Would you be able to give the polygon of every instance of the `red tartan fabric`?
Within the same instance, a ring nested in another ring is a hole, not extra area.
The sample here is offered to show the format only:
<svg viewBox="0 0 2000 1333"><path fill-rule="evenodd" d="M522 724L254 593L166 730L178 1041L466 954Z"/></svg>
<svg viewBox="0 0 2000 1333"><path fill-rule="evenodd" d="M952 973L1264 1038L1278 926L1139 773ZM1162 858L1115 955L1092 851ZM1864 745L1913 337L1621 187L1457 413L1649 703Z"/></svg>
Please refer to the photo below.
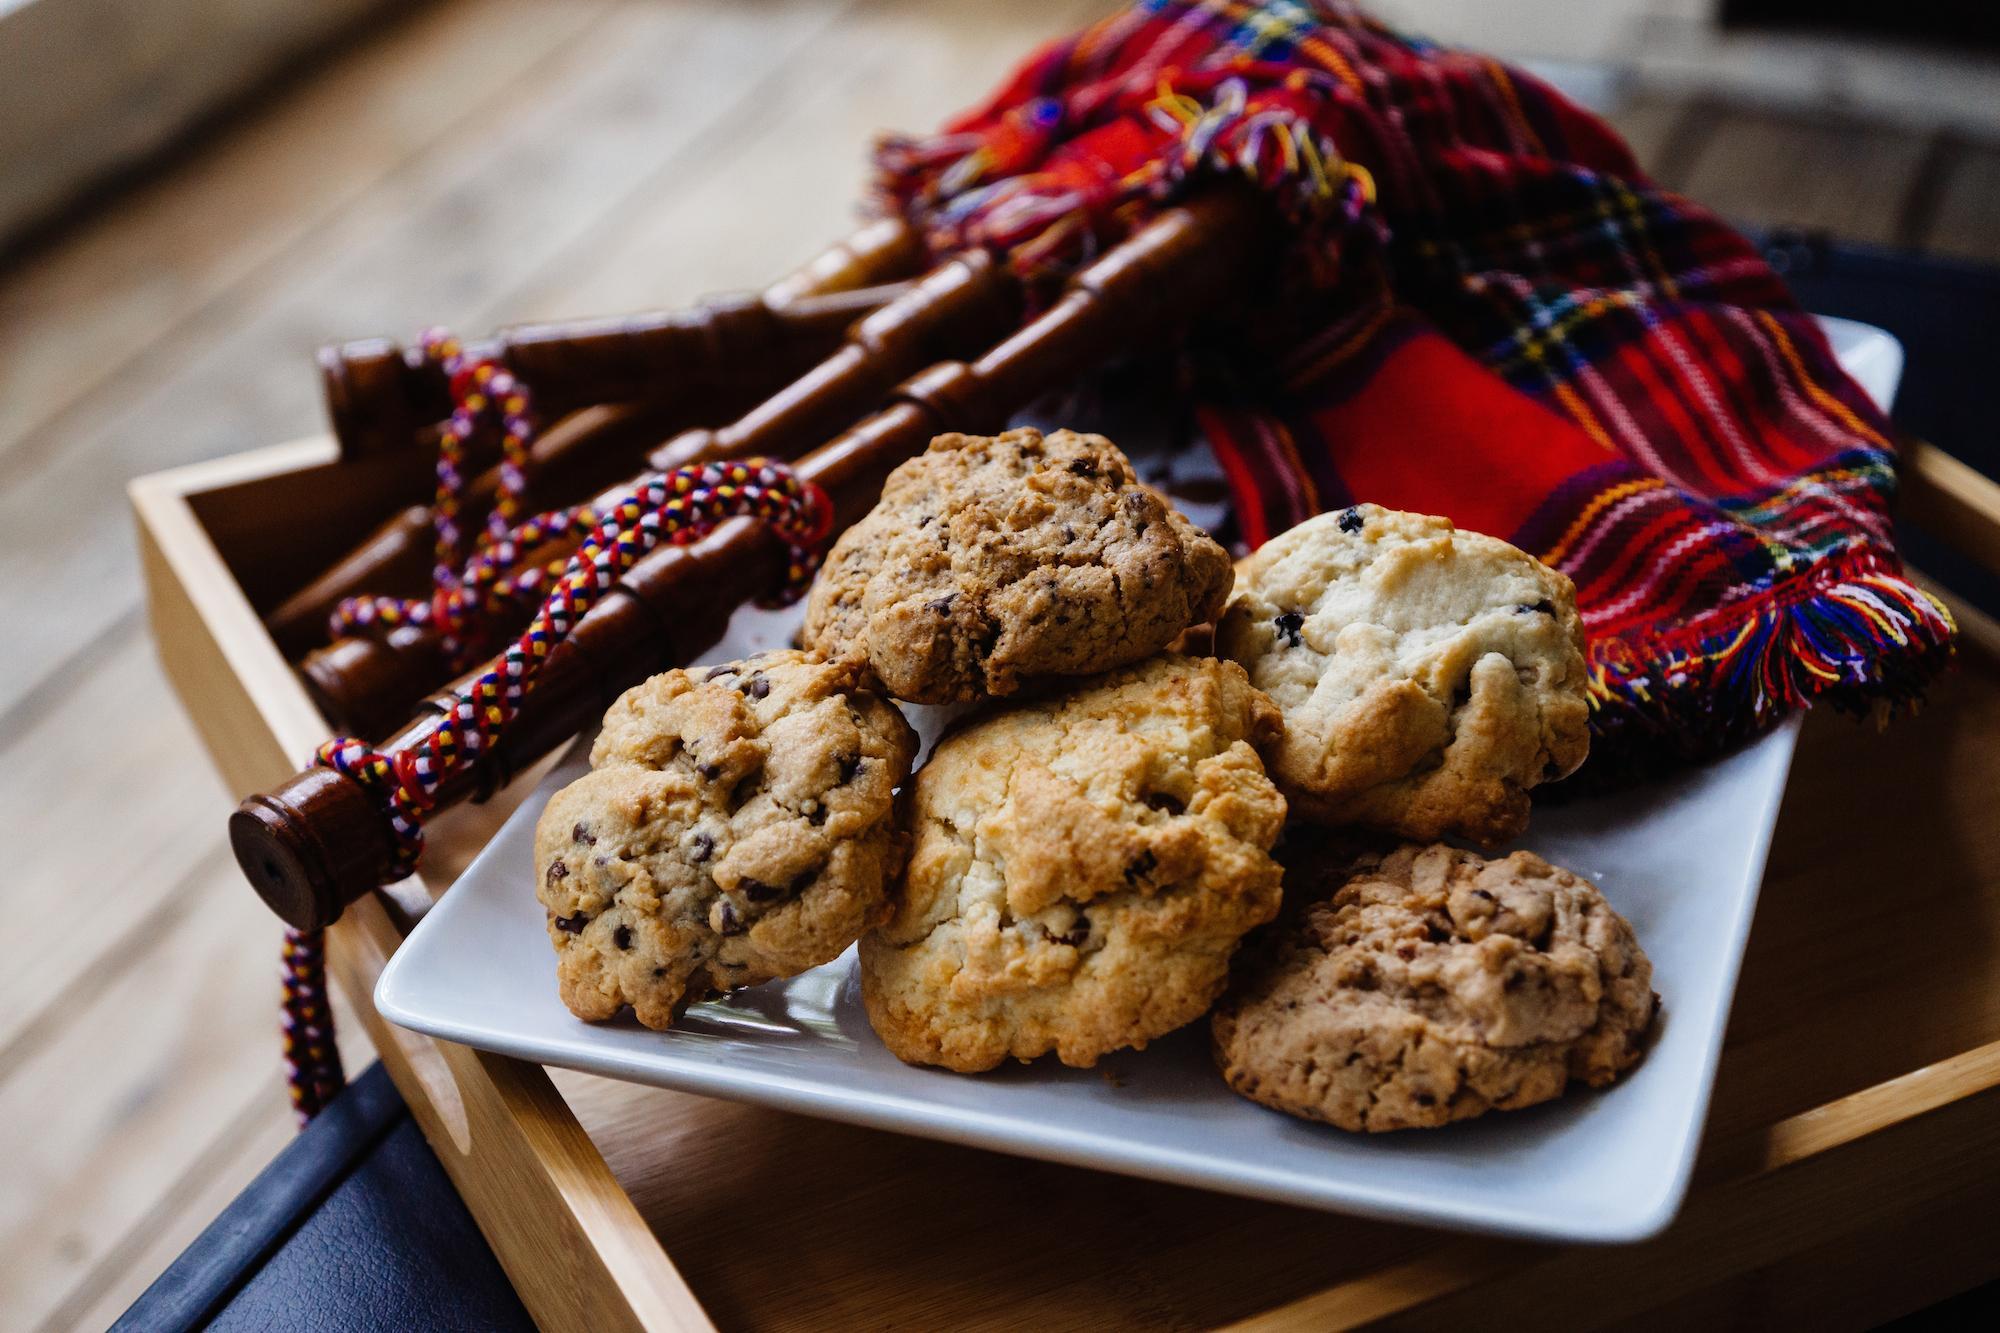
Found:
<svg viewBox="0 0 2000 1333"><path fill-rule="evenodd" d="M1318 511L1362 500L1442 515L1530 550L1574 579L1589 635L1598 771L1715 751L1816 697L1854 708L1910 702L1949 655L1953 629L1945 609L1902 578L1886 515L1894 477L1890 428L1754 248L1703 209L1650 183L1610 128L1534 78L1490 59L1397 36L1346 4L1142 1L1034 54L989 101L927 140L885 140L878 154L882 193L943 251L983 245L1033 276L1058 273L1114 242L1157 205L1219 174L1249 175L1278 197L1298 230L1284 281L1263 297L1255 323L1197 350L1200 417L1230 480L1242 533L1252 545Z"/></svg>

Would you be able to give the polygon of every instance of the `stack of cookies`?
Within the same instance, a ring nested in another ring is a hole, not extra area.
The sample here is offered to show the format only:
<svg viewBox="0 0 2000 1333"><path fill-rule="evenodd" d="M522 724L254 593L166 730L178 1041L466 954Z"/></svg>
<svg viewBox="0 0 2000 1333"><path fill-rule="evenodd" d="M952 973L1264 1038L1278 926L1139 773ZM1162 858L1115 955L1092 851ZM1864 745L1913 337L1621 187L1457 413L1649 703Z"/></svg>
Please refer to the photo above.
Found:
<svg viewBox="0 0 2000 1333"><path fill-rule="evenodd" d="M1360 506L1303 523L1233 569L1225 551L1137 479L1127 459L1103 437L1018 429L994 438L947 435L891 476L878 507L837 542L810 596L800 650L657 676L614 704L592 754L593 771L555 797L537 829L537 874L567 1006L592 1021L630 1009L644 1025L667 1028L689 1002L826 963L859 939L863 1001L877 1034L903 1060L969 1073L1052 1054L1073 1067L1149 1042L1213 1011L1214 1050L1230 1087L1274 1108L1356 1130L1432 1125L1552 1098L1574 1080L1605 1084L1636 1061L1654 1009L1649 967L1630 930L1589 883L1523 852L1493 862L1437 839L1499 844L1525 829L1531 787L1570 774L1588 750L1581 626L1569 580L1508 545L1429 517ZM917 738L895 702L972 705L912 777ZM1212 623L1216 655L1171 651ZM1384 833L1412 841L1393 850L1355 851Z"/></svg>

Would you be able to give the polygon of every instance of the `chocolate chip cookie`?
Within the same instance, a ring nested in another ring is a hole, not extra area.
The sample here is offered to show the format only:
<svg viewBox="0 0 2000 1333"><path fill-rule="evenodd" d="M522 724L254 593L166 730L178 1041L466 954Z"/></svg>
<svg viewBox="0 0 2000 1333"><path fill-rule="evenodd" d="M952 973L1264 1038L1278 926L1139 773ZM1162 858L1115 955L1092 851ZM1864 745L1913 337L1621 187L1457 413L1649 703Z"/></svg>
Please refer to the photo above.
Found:
<svg viewBox="0 0 2000 1333"><path fill-rule="evenodd" d="M629 1004L645 1026L664 1030L689 1002L826 963L886 915L889 888L900 869L907 842L894 826L894 792L910 773L917 737L894 705L858 685L856 668L792 652L775 652L720 666L668 671L626 692L610 709L591 753L592 771L555 794L537 824L536 890L547 911L564 1003L580 1018L605 1021Z"/></svg>
<svg viewBox="0 0 2000 1333"><path fill-rule="evenodd" d="M1217 629L1217 650L1242 664L1284 712L1284 733L1266 757L1296 816L1327 822L1364 825L1422 841L1456 834L1490 846L1519 835L1527 825L1530 787L1566 776L1584 761L1589 743L1583 628L1570 579L1501 540L1458 529L1445 519L1363 505L1317 517L1277 537L1243 562L1234 596Z"/></svg>
<svg viewBox="0 0 2000 1333"><path fill-rule="evenodd" d="M910 812L915 846L894 918L861 941L862 993L870 1021L889 1049L903 1060L970 1072L1054 1052L1068 1066L1089 1066L1107 1052L1144 1044L1201 1016L1220 992L1239 938L1277 912L1281 871L1267 853L1283 825L1285 806L1252 746L1277 725L1276 711L1234 663L1166 656L1121 671L1066 696L1006 709L943 739L915 780Z"/></svg>
<svg viewBox="0 0 2000 1333"><path fill-rule="evenodd" d="M1657 1005L1649 963L1628 924L1589 882L1524 851L1497 861L1441 845L1411 846L1360 862L1330 899L1311 905L1278 939L1241 960L1237 984L1211 1020L1216 1060L1230 1086L1243 1096L1297 1116L1369 1133L1435 1125L1555 1099L1572 1080L1599 1088L1637 1063Z"/></svg>
<svg viewBox="0 0 2000 1333"><path fill-rule="evenodd" d="M992 438L947 434L890 475L876 508L838 540L810 596L803 642L831 657L861 657L896 698L946 704L1013 693L1026 679L1093 674L1143 659L1220 611L1234 575L1224 549L1139 482L1123 453L1101 436L1019 429Z"/></svg>

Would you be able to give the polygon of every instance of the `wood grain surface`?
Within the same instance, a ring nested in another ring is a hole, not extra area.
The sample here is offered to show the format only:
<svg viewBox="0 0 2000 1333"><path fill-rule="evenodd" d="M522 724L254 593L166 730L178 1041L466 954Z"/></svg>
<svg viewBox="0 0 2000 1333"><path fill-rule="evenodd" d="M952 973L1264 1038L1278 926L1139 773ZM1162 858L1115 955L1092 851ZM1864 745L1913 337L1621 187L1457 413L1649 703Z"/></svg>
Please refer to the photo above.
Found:
<svg viewBox="0 0 2000 1333"><path fill-rule="evenodd" d="M218 781L152 658L120 486L134 474L237 452L317 429L312 348L335 338L643 308L765 282L850 226L874 130L924 127L978 94L1026 47L1103 7L1087 0L710 4L686 0L451 0L419 8L270 95L52 242L0 266L0 601L12 668L0 682L0 806L20 873L0 884L12 921L64 914L60 945L16 950L0 980L0 1302L11 1328L99 1327L145 1285L290 1132L276 1076L275 922L259 914L222 850L221 823L238 792ZM1516 1268L1469 1243L1145 1186L653 1093L625 1100L562 1083L720 1323L808 1321L813 1277L830 1306L866 1322L870 1308L974 1316L1004 1290L1060 1322L1195 1323L1268 1313L1352 1273L1340 1310L1388 1313L1448 1271L1475 1293ZM1990 670L1969 665L1923 717L1879 739L1836 717L1810 723L1752 946L1711 1135L1747 1134L1996 1036L1995 841L1984 815L2000 702ZM1872 237L1902 217L1901 240L1972 258L1999 259L2000 157L1978 143L1938 156L1926 135L1871 139L1866 173L1812 124L1656 99L1619 112L1660 174L1727 214ZM1909 1262L1877 1280L1887 1308L1941 1291L1967 1269L1946 1224L1978 1214L1941 1194L1935 1209L1857 1225L1789 1258L1755 1253L1703 1291L1661 1298L1689 1318L1784 1307L1849 1271L1866 1247L1909 1235ZM1914 863L1889 840L1857 867L1842 831L1897 821L1937 830ZM1039 1241L1016 1252L990 1229L989 1192L1033 1205ZM734 1262L768 1223L794 1248L761 1271ZM884 1213L901 1229L895 1245L866 1244L848 1223L857 1207ZM1258 1235L1275 1224L1325 1248L1273 1250ZM1890 947L1928 950L1922 975L1896 973ZM1929 171L1936 205L1911 212L1902 194ZM929 1172L915 1192L884 1173L907 1157ZM770 1217L806 1192L814 1230ZM438 849L447 866L477 841L471 825ZM676 1152L631 1162L633 1145L655 1134ZM346 1023L351 1065L368 1058L360 1024ZM854 1157L807 1178L814 1151ZM918 1273L906 1248L957 1268ZM758 1188L725 1188L732 1163ZM1822 188L1801 171L1849 174Z"/></svg>

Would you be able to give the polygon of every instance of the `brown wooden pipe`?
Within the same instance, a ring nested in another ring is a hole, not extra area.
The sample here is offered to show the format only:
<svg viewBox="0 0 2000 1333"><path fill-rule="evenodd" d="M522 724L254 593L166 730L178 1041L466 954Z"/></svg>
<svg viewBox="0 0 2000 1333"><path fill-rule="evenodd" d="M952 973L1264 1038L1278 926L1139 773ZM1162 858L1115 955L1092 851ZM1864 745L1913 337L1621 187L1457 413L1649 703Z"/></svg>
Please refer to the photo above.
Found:
<svg viewBox="0 0 2000 1333"><path fill-rule="evenodd" d="M650 397L664 389L686 402L697 389L725 396L742 390L737 379L802 341L824 350L859 312L806 298L855 291L912 275L923 263L922 245L905 223L889 221L872 224L756 295L712 299L690 310L516 326L467 347L471 355L500 360L534 389L540 413L549 421L585 406ZM318 356L329 419L344 458L351 459L415 447L435 440L431 428L451 412L447 377L417 349L374 337L322 348Z"/></svg>
<svg viewBox="0 0 2000 1333"><path fill-rule="evenodd" d="M536 510L577 502L634 474L648 451L662 439L686 428L699 411L740 412L827 354L854 321L869 315L907 290L907 282L794 298L788 309L814 330L779 349L746 349L742 365L722 390L708 384L704 393L679 398L656 387L647 397L577 409L542 433L532 446L526 500ZM432 511L412 504L387 519L343 557L270 613L265 623L282 652L293 661L327 642L329 616L342 599L362 594L413 597L428 593L433 544ZM496 464L477 475L467 488L461 522L471 529L483 522L498 491L500 471Z"/></svg>
<svg viewBox="0 0 2000 1333"><path fill-rule="evenodd" d="M888 473L943 430L994 430L1023 405L1128 348L1161 342L1255 274L1260 259L1275 251L1264 201L1231 187L1165 212L1080 275L1048 311L973 363L942 362L907 382L891 405L805 457L798 470L825 488L835 504L837 532L870 509ZM784 554L766 528L738 520L690 548L662 548L639 562L554 651L507 732L477 763L455 771L437 793L440 807L484 797L589 724L622 690L672 663L691 661L716 642L739 603L778 585ZM350 779L310 769L274 791L247 799L231 817L231 841L245 875L276 913L303 930L321 927L379 883L393 861L383 815L373 795ZM455 696L447 690L383 747L404 749L423 741Z"/></svg>
<svg viewBox="0 0 2000 1333"><path fill-rule="evenodd" d="M855 324L842 348L730 426L686 431L652 452L647 464L659 470L735 457L758 455L792 458L833 435L881 403L898 382L937 358L970 355L1018 325L1021 314L1020 287L1005 267L981 251L946 261L892 302ZM409 627L394 634L346 636L309 653L298 668L327 718L353 734L373 737L398 724L424 696L446 678L444 653L434 627ZM529 621L532 607L494 621L491 632L509 638ZM635 480L627 478L595 500L601 506L614 502ZM559 544L534 555L538 563L563 556L565 547Z"/></svg>

